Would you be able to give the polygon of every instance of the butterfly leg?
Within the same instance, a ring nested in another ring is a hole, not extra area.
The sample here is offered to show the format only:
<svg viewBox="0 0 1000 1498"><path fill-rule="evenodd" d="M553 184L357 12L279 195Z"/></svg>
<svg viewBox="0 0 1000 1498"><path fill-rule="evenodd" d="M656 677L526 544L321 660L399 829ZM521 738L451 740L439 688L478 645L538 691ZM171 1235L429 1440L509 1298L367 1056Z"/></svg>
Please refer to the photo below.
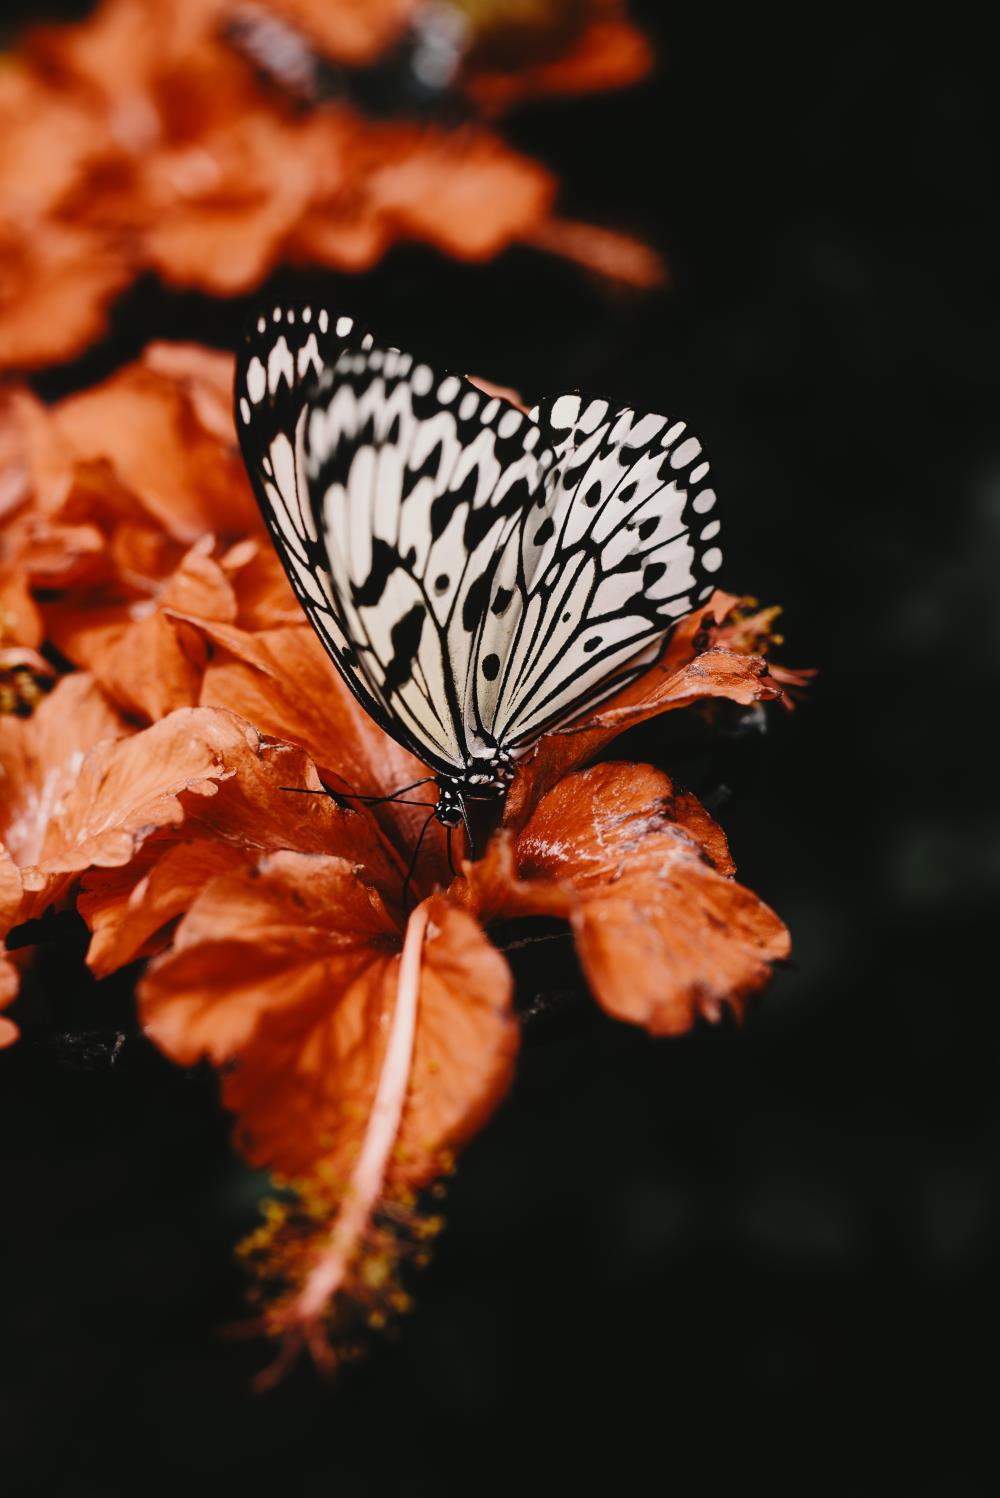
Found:
<svg viewBox="0 0 1000 1498"><path fill-rule="evenodd" d="M421 846L428 827L436 812L436 806L431 809L421 828L410 862L402 890L402 904L404 911L406 910L409 887L414 874Z"/></svg>
<svg viewBox="0 0 1000 1498"><path fill-rule="evenodd" d="M475 859L475 843L464 800L461 800L461 814L468 842L469 855L471 859Z"/></svg>

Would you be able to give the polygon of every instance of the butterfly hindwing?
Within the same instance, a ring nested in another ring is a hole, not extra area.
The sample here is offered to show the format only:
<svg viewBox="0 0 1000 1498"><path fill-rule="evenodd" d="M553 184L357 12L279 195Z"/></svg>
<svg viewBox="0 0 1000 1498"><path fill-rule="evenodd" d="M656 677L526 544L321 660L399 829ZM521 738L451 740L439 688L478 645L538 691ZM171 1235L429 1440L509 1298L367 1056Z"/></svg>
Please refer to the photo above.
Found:
<svg viewBox="0 0 1000 1498"><path fill-rule="evenodd" d="M516 533L509 536L496 570L502 602L514 576L520 578L521 614L517 621L487 619L480 646L483 659L500 654L505 662L496 690L481 689L493 734L512 751L528 746L546 729L572 719L605 698L655 658L671 625L709 596L722 554L715 542L720 526L711 514L716 497L708 485L709 464L683 422L612 406L604 400L567 395L552 399L531 413L558 459L547 475L544 490Z"/></svg>

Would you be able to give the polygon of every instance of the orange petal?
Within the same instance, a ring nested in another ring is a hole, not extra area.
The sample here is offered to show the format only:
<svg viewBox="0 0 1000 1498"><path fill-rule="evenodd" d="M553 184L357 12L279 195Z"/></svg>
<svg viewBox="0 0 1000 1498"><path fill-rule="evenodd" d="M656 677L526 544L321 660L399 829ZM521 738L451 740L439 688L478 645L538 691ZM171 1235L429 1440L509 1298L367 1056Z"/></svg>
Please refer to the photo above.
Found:
<svg viewBox="0 0 1000 1498"><path fill-rule="evenodd" d="M118 707L150 723L180 708L198 704L205 654L203 643L193 630L184 635L175 623L159 612L133 621L127 608L85 609L74 605L50 607L46 612L49 637L59 651L77 665L88 669Z"/></svg>
<svg viewBox="0 0 1000 1498"><path fill-rule="evenodd" d="M195 403L178 383L157 371L135 363L97 387L62 401L53 414L58 433L81 459L107 458L121 483L139 497L149 514L176 540L189 545L206 533L237 536L259 528L259 514L233 439L228 446L202 424Z"/></svg>
<svg viewBox="0 0 1000 1498"><path fill-rule="evenodd" d="M341 856L365 870L365 878L389 898L398 898L403 873L370 815L342 809L322 793L312 763L303 751L286 744L268 741L224 713L216 716L230 720L232 736L224 755L236 773L219 782L216 795L180 798L187 817L180 833L170 829L148 836L137 856L123 867L93 870L86 876L77 907L96 933L86 960L100 976L150 950L152 937L162 937L167 924L191 906L193 895L214 875L257 859L262 852L285 850Z"/></svg>
<svg viewBox="0 0 1000 1498"><path fill-rule="evenodd" d="M512 1012L512 979L506 962L471 917L438 895L429 902L430 922L425 943L412 1074L392 1174L418 1184L434 1172L435 1158L441 1150L461 1145L481 1127L510 1086L520 1033Z"/></svg>
<svg viewBox="0 0 1000 1498"><path fill-rule="evenodd" d="M23 894L21 876L18 866L14 863L6 847L0 842L0 940L4 937L18 919Z"/></svg>
<svg viewBox="0 0 1000 1498"><path fill-rule="evenodd" d="M388 795L427 776L427 768L383 732L354 699L311 628L306 625L251 634L227 626L202 623L203 633L232 657L228 660L220 658L205 671L201 703L229 708L273 736L305 747L323 774L337 789L363 794ZM412 850L427 813L418 807L390 803L376 808L376 816L401 852ZM446 878L447 863L443 829L435 822L427 829L421 861L421 888ZM436 797L432 785L413 791L413 798L431 805Z"/></svg>
<svg viewBox="0 0 1000 1498"><path fill-rule="evenodd" d="M504 824L522 827L541 796L572 769L599 753L623 730L666 711L687 706L703 698L722 697L743 704L780 697L780 689L770 681L764 659L712 648L671 673L657 665L613 700L612 704L587 719L585 727L547 735L520 764L505 805Z"/></svg>
<svg viewBox="0 0 1000 1498"><path fill-rule="evenodd" d="M723 833L692 795L676 791L666 774L644 765L602 764L567 777L545 795L514 843L507 832L480 864L466 865L453 894L488 920L534 913L568 916L573 927L580 957L594 996L610 1013L662 1035L689 1029L699 1015L716 1019L725 1003L740 1011L746 996L769 979L772 962L788 956L788 933L778 918L756 896L732 880L733 865Z"/></svg>
<svg viewBox="0 0 1000 1498"><path fill-rule="evenodd" d="M23 572L5 568L0 573L0 644L16 644L36 649L42 644L44 633L40 616L33 600Z"/></svg>
<svg viewBox="0 0 1000 1498"><path fill-rule="evenodd" d="M97 977L104 977L137 958L149 955L165 946L170 925L191 906L199 892L216 876L245 864L247 853L233 845L204 838L172 845L163 853L159 847L152 848L153 860L145 873L138 876L135 863L120 869L98 871L85 877L76 906L93 933L87 956L88 964Z"/></svg>
<svg viewBox="0 0 1000 1498"><path fill-rule="evenodd" d="M690 1028L699 1016L716 1021L727 1004L739 1015L748 996L771 980L771 964L790 955L788 932L778 917L749 890L733 881L722 879L679 842L661 849L657 867L626 872L620 881L584 900L573 921L578 952L590 985L601 1006L617 1018L640 1025L657 1035L678 1034Z"/></svg>
<svg viewBox="0 0 1000 1498"><path fill-rule="evenodd" d="M174 1058L186 1065L205 1054L218 1065L234 1063L224 1082L224 1101L238 1114L240 1143L252 1162L292 1175L304 1174L320 1162L346 1181L364 1133L378 1083L398 968L399 932L378 897L341 860L284 853L265 859L257 870L225 875L206 888L179 926L174 950L153 964L139 990L146 1031ZM440 1150L461 1140L480 1123L507 1085L516 1038L509 1011L510 980L504 963L467 916L440 903L434 907L434 930L425 951L413 1068L393 1170L404 1179L418 1179L437 1167Z"/></svg>
<svg viewBox="0 0 1000 1498"><path fill-rule="evenodd" d="M235 544L219 561L234 590L237 603L236 623L245 631L261 631L302 622L302 609L289 584L285 572L269 539L247 538Z"/></svg>
<svg viewBox="0 0 1000 1498"><path fill-rule="evenodd" d="M145 348L141 357L143 366L166 377L180 387L188 395L203 430L231 447L233 440L233 389L236 359L231 354L196 344L154 341Z"/></svg>
<svg viewBox="0 0 1000 1498"><path fill-rule="evenodd" d="M88 675L80 673L63 678L29 719L0 718L0 762L5 770L0 780L0 830L15 860L22 866L35 863L42 855L51 822L63 798L76 782L85 751L100 741L125 735L131 731Z"/></svg>
<svg viewBox="0 0 1000 1498"><path fill-rule="evenodd" d="M522 99L550 95L565 95L624 87L638 81L649 71L653 61L652 49L644 35L619 15L597 15L566 50L556 58L508 71L479 69L468 80L465 91L480 108L494 111L507 108Z"/></svg>
<svg viewBox="0 0 1000 1498"><path fill-rule="evenodd" d="M384 163L369 171L365 184L370 200L398 231L429 242L460 259L485 260L496 255L515 240L526 237L548 214L555 190L555 181L539 164L514 152L489 132L468 130L456 138L431 129L421 132L397 127Z"/></svg>
<svg viewBox="0 0 1000 1498"><path fill-rule="evenodd" d="M662 257L644 241L620 231L587 222L557 217L548 217L540 221L525 234L525 241L537 249L566 258L590 271L639 290L651 290L664 284L668 278L667 267Z"/></svg>
<svg viewBox="0 0 1000 1498"><path fill-rule="evenodd" d="M110 303L134 276L131 253L108 234L82 225L45 220L28 230L6 229L0 239L0 368L28 369L72 358L104 334Z"/></svg>

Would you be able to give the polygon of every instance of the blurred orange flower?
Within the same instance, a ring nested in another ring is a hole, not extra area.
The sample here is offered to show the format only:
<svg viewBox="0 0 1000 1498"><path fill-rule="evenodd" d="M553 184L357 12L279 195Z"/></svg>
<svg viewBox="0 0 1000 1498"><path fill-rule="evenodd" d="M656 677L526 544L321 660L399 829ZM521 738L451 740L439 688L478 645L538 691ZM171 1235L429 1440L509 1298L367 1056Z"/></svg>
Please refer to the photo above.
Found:
<svg viewBox="0 0 1000 1498"><path fill-rule="evenodd" d="M0 937L56 906L75 904L92 932L87 961L99 977L152 957L138 993L146 1033L182 1066L205 1056L218 1067L242 1152L292 1185L245 1248L268 1293L263 1323L327 1358L326 1327L356 1305L375 1323L406 1303L393 1264L434 1231L412 1193L430 1183L506 1092L517 1046L510 969L488 934L498 923L535 915L567 922L593 996L613 1016L666 1035L742 1007L789 949L785 926L755 895L737 883L723 833L698 802L652 766L606 762L582 769L631 723L714 697L749 705L782 695L761 654L774 618L721 593L677 627L660 662L603 707L582 731L550 734L520 765L497 828L476 861L462 858L420 794L366 807L358 794L386 796L428 773L361 711L296 605L262 528L236 450L230 407L232 360L196 347L155 345L100 386L46 408L15 386L0 407L0 596L11 641L70 667L29 716L0 716ZM24 949L0 959L0 1008L12 1000ZM403 883L421 838L412 884L416 908L408 914ZM0 1044L16 1033L4 1015Z"/></svg>
<svg viewBox="0 0 1000 1498"><path fill-rule="evenodd" d="M564 226L552 214L557 184L546 170L482 126L370 120L342 100L307 111L267 83L226 38L236 0L105 0L82 22L30 31L0 77L0 368L32 368L75 356L103 333L112 301L145 270L153 270L168 285L229 297L253 289L281 260L358 271L371 266L398 238L423 241L463 260L488 260L514 241L530 242L642 285L663 274L655 255L625 237L586 226ZM355 62L387 47L416 12L406 1L274 0L268 11L314 33L332 56ZM640 41L626 24L598 11L580 74L569 56L560 66L583 87L630 79L647 64ZM594 47L610 31L631 57L625 68L612 62L605 77L593 64ZM509 81L479 79L493 100L519 91L515 73ZM548 88L544 71L525 87Z"/></svg>

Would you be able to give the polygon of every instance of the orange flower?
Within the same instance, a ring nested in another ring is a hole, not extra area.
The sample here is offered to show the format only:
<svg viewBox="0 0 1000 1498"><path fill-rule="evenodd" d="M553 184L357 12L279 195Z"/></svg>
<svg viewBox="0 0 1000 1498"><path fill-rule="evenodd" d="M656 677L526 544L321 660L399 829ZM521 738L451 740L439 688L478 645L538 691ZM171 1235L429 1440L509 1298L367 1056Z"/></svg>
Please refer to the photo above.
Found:
<svg viewBox="0 0 1000 1498"><path fill-rule="evenodd" d="M140 1017L155 1042L183 1066L205 1056L218 1067L242 1152L289 1183L244 1251L262 1286L265 1326L328 1360L327 1328L349 1327L356 1308L376 1324L407 1303L394 1268L400 1257L423 1255L437 1220L416 1198L500 1101L509 1083L517 1044L510 970L489 936L498 923L537 915L567 922L593 996L613 1016L670 1035L731 1008L738 1014L789 948L781 920L736 880L723 833L700 804L653 766L606 762L582 768L633 722L715 697L746 705L781 697L762 654L773 638L773 616L720 594L675 629L662 659L577 730L550 734L520 763L498 830L464 863L421 792L367 807L358 795L387 796L428 773L361 711L293 600L257 518L235 450L229 403L231 361L200 349L156 345L108 382L47 410L16 388L0 410L0 575L12 639L25 651L53 645L75 666L28 717L0 716L0 938L54 906L75 904L92 931L87 960L98 977L150 957L139 991ZM0 1008L11 1001L25 950L0 958ZM408 914L403 885L419 845L411 886L415 909ZM4 1015L0 1044L16 1033Z"/></svg>
<svg viewBox="0 0 1000 1498"><path fill-rule="evenodd" d="M652 252L580 225L564 231L552 213L556 184L547 171L483 127L373 122L342 102L308 112L263 80L227 38L227 25L238 9L233 0L166 0L152 8L138 0L104 0L85 21L30 31L0 82L0 368L31 368L70 358L103 334L112 301L144 270L153 270L168 284L228 297L254 288L283 260L357 271L369 268L398 238L420 240L462 259L483 260L520 240L582 261L603 273L644 285L663 272ZM311 33L330 55L358 63L391 45L414 11L409 1L273 0L274 12ZM595 23L583 66L565 65L579 87L631 79L645 62L638 36L613 18ZM610 39L616 61L605 73L593 61ZM518 90L515 78L493 84L493 95ZM526 89L550 87L542 73Z"/></svg>

